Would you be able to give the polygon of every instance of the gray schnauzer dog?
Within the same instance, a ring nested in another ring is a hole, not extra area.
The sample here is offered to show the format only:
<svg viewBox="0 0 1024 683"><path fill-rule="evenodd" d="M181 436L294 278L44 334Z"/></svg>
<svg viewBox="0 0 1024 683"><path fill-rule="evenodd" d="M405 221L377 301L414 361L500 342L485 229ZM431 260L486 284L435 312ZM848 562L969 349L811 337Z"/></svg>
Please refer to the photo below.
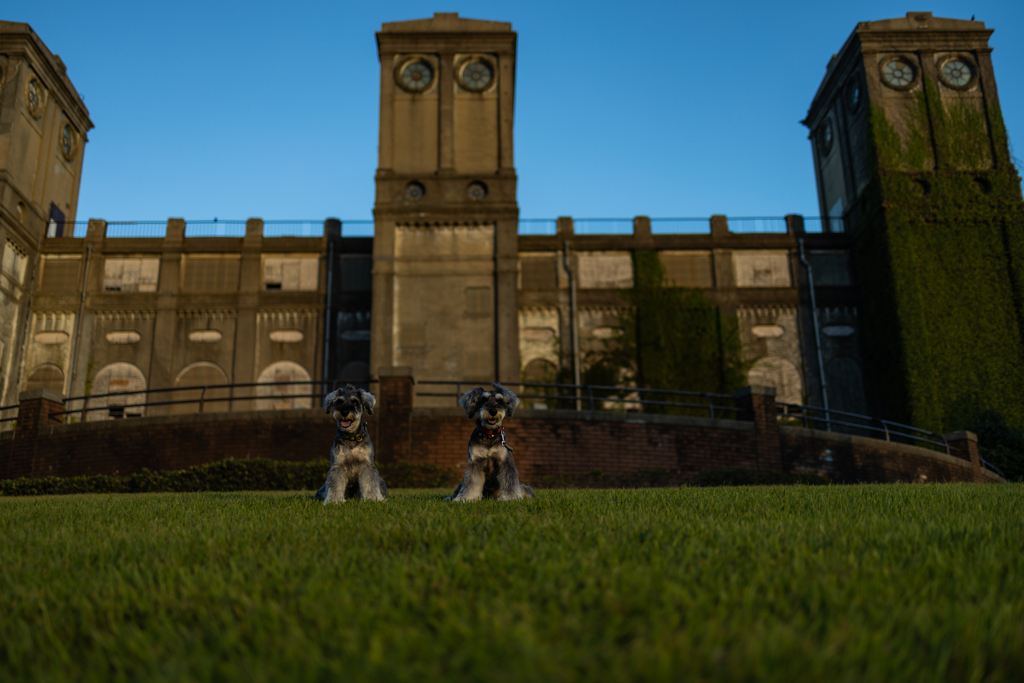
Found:
<svg viewBox="0 0 1024 683"><path fill-rule="evenodd" d="M470 437L468 448L469 461L463 480L446 500L455 501L474 501L495 496L500 500L517 500L527 497L534 498L533 489L520 482L511 451L506 441L502 425L503 419L512 417L520 402L517 396L497 383L492 383L493 391L478 387L466 392L458 401L469 418L476 421L476 426Z"/></svg>
<svg viewBox="0 0 1024 683"><path fill-rule="evenodd" d="M331 451L331 464L326 481L314 497L325 504L344 503L346 499L358 496L364 500L383 501L387 499L387 487L374 464L374 450L363 415L372 415L377 399L368 392L347 384L343 389L332 392L324 398L325 412L332 414L338 425L338 430Z"/></svg>

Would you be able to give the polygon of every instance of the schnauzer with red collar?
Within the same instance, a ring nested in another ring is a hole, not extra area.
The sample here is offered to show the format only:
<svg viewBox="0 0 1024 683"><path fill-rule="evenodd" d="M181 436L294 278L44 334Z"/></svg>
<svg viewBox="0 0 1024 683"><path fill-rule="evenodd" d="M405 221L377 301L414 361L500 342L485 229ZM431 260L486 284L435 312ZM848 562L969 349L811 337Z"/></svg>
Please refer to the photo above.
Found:
<svg viewBox="0 0 1024 683"><path fill-rule="evenodd" d="M377 400L371 393L348 384L344 389L334 391L324 398L324 410L333 416L337 423L338 429L331 451L331 465L325 483L317 493L316 498L325 504L344 503L347 498L359 497L364 500L383 501L387 498L388 490L375 465L373 447L364 417L372 414Z"/></svg>
<svg viewBox="0 0 1024 683"><path fill-rule="evenodd" d="M471 435L468 447L469 460L463 480L446 500L455 501L474 501L492 497L502 500L517 500L527 497L534 498L533 489L520 482L511 451L512 447L507 444L502 423L504 419L512 417L520 402L517 396L497 383L492 383L493 391L478 387L466 392L458 402L469 418L475 420L476 426Z"/></svg>

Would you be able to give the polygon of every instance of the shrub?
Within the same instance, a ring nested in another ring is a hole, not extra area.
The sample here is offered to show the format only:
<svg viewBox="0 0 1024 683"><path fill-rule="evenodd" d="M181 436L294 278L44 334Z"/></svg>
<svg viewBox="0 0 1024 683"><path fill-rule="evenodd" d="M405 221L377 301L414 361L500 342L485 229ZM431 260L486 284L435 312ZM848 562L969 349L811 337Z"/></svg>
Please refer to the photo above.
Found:
<svg viewBox="0 0 1024 683"><path fill-rule="evenodd" d="M229 459L179 470L153 471L147 469L122 477L106 475L29 478L0 480L0 496L20 496L89 493L181 492L207 491L315 490L325 482L329 460L294 462L259 459L235 460ZM392 463L377 466L390 488L433 488L454 486L460 477L456 470L428 464Z"/></svg>

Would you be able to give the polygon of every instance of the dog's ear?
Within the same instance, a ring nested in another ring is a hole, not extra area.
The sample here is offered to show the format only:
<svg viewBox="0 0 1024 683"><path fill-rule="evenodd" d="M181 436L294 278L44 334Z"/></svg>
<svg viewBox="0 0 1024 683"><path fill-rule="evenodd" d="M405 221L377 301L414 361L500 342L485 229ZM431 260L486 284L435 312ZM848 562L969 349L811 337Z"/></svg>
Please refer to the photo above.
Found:
<svg viewBox="0 0 1024 683"><path fill-rule="evenodd" d="M464 409L468 417L472 419L478 408L484 391L481 387L477 387L466 392L458 401L459 405Z"/></svg>
<svg viewBox="0 0 1024 683"><path fill-rule="evenodd" d="M507 409L506 417L512 417L516 409L521 403L519 398L511 391L502 387L500 383L492 383L493 388L504 397L506 401Z"/></svg>
<svg viewBox="0 0 1024 683"><path fill-rule="evenodd" d="M358 393L359 398L367 415L373 415L374 410L376 403L376 399L374 395L364 390L360 389Z"/></svg>
<svg viewBox="0 0 1024 683"><path fill-rule="evenodd" d="M323 401L323 405L326 414L331 412L331 407L338 396L342 392L339 390L335 390L324 397Z"/></svg>

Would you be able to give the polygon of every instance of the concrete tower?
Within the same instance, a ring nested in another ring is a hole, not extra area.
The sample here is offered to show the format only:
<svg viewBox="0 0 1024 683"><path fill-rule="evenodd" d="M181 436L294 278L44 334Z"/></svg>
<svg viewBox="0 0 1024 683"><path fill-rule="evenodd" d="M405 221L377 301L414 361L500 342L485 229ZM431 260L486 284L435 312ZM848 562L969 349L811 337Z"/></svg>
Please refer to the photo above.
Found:
<svg viewBox="0 0 1024 683"><path fill-rule="evenodd" d="M868 377L875 408L885 416L938 431L960 429L981 408L1001 410L1010 421L1024 427L1024 215L1019 176L1011 161L988 45L992 31L981 22L933 17L929 12L911 12L902 18L860 23L831 61L805 121L810 129L821 210L830 231L852 233L861 303L864 355L870 359Z"/></svg>
<svg viewBox="0 0 1024 683"><path fill-rule="evenodd" d="M41 266L49 268L51 279L63 279L73 289L78 287L82 277L81 260L72 258L40 264L39 249L44 236L70 236L73 231L87 133L93 126L86 108L69 79L63 61L49 50L28 24L0 21L0 250L3 256L0 280L0 403L7 405L17 401L20 374L23 369L22 353L32 295L32 285ZM74 305L69 303L70 315L57 314L52 333L66 337L74 332ZM48 367L44 385L60 392L66 379L56 366Z"/></svg>
<svg viewBox="0 0 1024 683"><path fill-rule="evenodd" d="M512 139L515 83L516 36L509 23L464 19L453 13L437 13L433 18L384 24L377 37L381 69L379 163L376 179L371 364L374 373L383 367L409 366L418 379L513 380L519 377L517 313L517 235L518 213Z"/></svg>

